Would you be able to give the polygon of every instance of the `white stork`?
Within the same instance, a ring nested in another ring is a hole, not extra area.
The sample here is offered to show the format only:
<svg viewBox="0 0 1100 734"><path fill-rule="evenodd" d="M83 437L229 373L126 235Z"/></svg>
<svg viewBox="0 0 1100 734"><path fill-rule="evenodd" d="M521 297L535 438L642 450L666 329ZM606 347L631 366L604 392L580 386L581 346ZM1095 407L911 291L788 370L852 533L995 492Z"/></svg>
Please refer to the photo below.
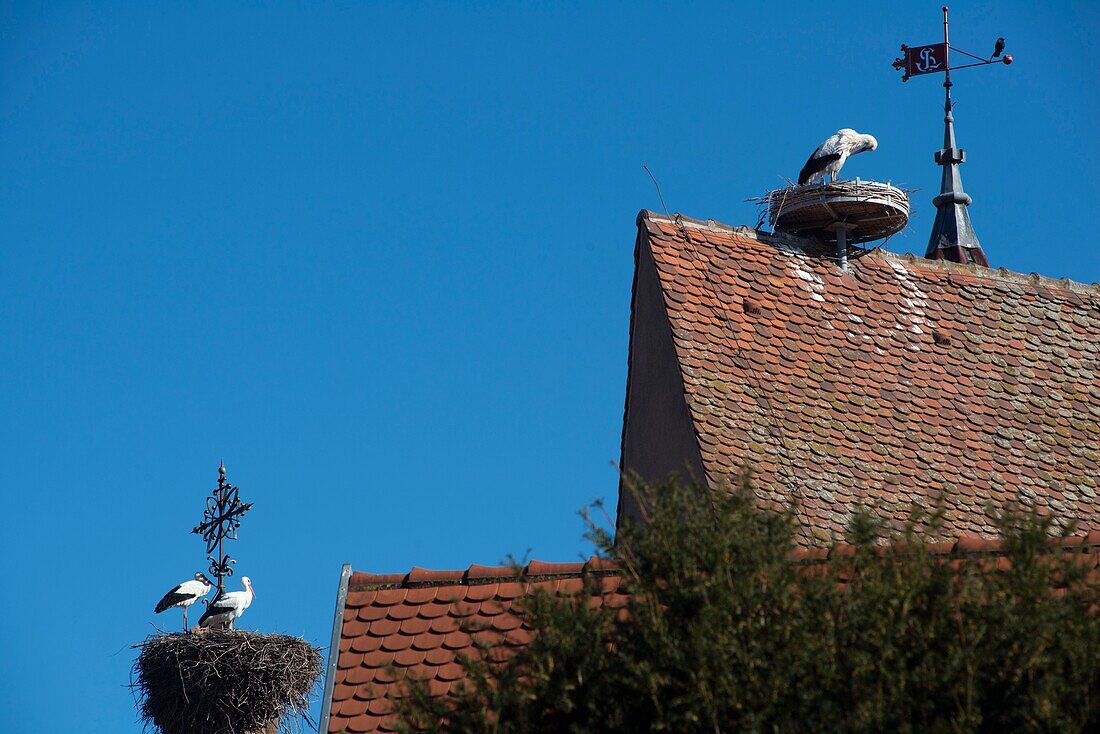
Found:
<svg viewBox="0 0 1100 734"><path fill-rule="evenodd" d="M831 175L833 181L850 156L867 151L873 151L877 148L878 142L872 135L859 133L854 130L845 128L826 139L809 158L799 174L798 185L809 183L819 178L824 182L826 175Z"/></svg>
<svg viewBox="0 0 1100 734"><path fill-rule="evenodd" d="M251 603L255 595L250 579L242 576L241 580L245 590L224 593L211 602L198 622L200 627L208 628L219 627L223 629L232 629L234 621L239 618Z"/></svg>
<svg viewBox="0 0 1100 734"><path fill-rule="evenodd" d="M158 614L171 607L182 607L184 616L184 631L188 630L187 615L187 608L198 600L208 594L212 587L212 582L201 572L197 572L192 580L185 581L171 589L157 604L154 611Z"/></svg>

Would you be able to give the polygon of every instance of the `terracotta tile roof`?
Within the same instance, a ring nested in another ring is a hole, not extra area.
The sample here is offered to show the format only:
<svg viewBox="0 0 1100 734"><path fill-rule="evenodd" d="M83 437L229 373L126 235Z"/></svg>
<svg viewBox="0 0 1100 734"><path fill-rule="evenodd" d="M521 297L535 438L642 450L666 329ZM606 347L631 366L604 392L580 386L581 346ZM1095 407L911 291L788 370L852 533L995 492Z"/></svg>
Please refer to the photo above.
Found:
<svg viewBox="0 0 1100 734"><path fill-rule="evenodd" d="M427 680L433 693L443 696L463 679L460 656L481 656L478 644L505 643L493 653L503 655L529 642L531 630L515 612L516 600L538 588L561 594L581 593L585 573L599 578L604 602L625 605L627 597L614 593L620 581L614 566L605 560L594 558L585 563L546 563L532 560L524 569L524 581L519 581L511 567L471 566L466 571L437 571L415 568L406 574L383 574L353 573L349 580L338 639L339 649L329 708L328 732L392 732L393 695L401 695L399 682L406 674Z"/></svg>
<svg viewBox="0 0 1100 734"><path fill-rule="evenodd" d="M875 251L853 262L850 273L784 239L711 222L672 218L645 211L639 214L639 246L652 252L703 470L712 483L727 476L748 459L755 460L764 497L782 501L791 490L801 493L807 544L819 544L844 527L853 504L868 499L900 519L913 503L926 506L942 491L948 512L947 530L952 535L993 533L983 507L1021 499L1078 521L1086 532L1100 524L1100 287Z"/></svg>
<svg viewBox="0 0 1100 734"><path fill-rule="evenodd" d="M409 675L427 680L433 694L444 696L464 680L460 657L482 655L477 643L505 643L492 654L506 655L530 641L531 629L516 612L515 601L535 589L546 589L561 594L577 594L583 590L582 576L587 573L598 577L602 594L593 599L619 609L628 603L616 565L604 559L592 558L586 564L532 562L525 568L526 582L518 582L511 568L472 566L465 571L433 571L416 568L406 574L353 573L348 583L345 606L338 613L338 652L328 706L328 733L393 732L393 699L401 695L401 679ZM1001 542L970 536L930 546L931 551L952 559L1002 556ZM1100 531L1073 537L1064 540L1065 548L1081 550L1081 564L1100 577ZM825 562L830 555L851 553L852 547L838 544L831 551L815 547L795 552L794 558L809 567Z"/></svg>

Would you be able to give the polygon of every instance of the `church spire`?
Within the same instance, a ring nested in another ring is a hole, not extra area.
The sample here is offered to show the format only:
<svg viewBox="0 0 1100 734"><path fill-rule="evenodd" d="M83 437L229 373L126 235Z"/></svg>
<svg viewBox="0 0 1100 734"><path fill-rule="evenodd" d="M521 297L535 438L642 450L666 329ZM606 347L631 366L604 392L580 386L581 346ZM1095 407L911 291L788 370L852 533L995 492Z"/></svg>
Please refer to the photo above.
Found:
<svg viewBox="0 0 1100 734"><path fill-rule="evenodd" d="M986 267L990 265L976 235L968 213L968 207L972 202L972 198L964 192L961 177L960 166L966 159L965 152L957 146L954 127L953 106L950 92L952 84L948 67L944 84L945 90L944 121L945 127L943 148L935 153L935 162L943 167L940 194L932 200L937 212L926 254L926 258L949 260L965 264L973 263ZM947 30L945 9L945 47Z"/></svg>

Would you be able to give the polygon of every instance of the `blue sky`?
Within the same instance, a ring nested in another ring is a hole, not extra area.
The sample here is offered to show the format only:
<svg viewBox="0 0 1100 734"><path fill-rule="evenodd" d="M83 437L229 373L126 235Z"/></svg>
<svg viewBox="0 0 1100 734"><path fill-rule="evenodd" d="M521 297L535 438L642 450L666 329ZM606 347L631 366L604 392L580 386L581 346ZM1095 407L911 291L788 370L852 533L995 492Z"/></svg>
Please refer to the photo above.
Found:
<svg viewBox="0 0 1100 734"><path fill-rule="evenodd" d="M791 2L778 4L417 4L0 3L0 477L6 513L0 548L7 562L0 609L0 731L39 731L74 723L89 733L139 730L127 684L134 641L180 624L179 614L152 615L157 598L205 564L194 526L223 457L245 500L256 503L232 551L259 594L241 626L328 642L340 564L380 572L498 562L510 554L571 561L583 552L577 508L601 495L613 504L624 395L635 214L660 205L642 163L657 175L670 209L734 224L753 224L757 213L745 200L795 176L811 149L845 125L877 135L880 149L851 161L844 173L917 187L911 228L889 249L924 253L939 177L931 158L942 138L939 80L927 76L902 84L890 65L901 43L931 43L941 36L938 4ZM953 42L983 55L1002 34L1017 64L957 74L956 115L973 222L993 265L1087 282L1100 281L1100 249L1096 247L1098 5L1001 2L959 4L953 11Z"/></svg>

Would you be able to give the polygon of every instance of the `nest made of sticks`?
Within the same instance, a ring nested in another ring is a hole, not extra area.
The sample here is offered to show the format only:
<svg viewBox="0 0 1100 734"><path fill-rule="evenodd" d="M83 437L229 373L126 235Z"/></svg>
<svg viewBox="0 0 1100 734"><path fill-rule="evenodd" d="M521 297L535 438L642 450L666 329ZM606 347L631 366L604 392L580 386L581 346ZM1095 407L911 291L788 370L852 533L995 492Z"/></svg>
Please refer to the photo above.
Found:
<svg viewBox="0 0 1100 734"><path fill-rule="evenodd" d="M828 183L795 185L770 191L762 196L749 199L762 209L761 220L765 214L770 224L777 230L797 235L829 240L836 237L830 228L838 223L853 225L848 231L848 241L852 243L884 238L896 233L906 226L909 216L909 192L886 183L856 179Z"/></svg>
<svg viewBox="0 0 1100 734"><path fill-rule="evenodd" d="M131 687L138 693L142 722L165 734L247 734L263 731L276 720L285 732L301 717L307 720L310 697L323 671L323 652L299 638L235 630L223 631L209 630L199 634L177 633L151 636L138 646L140 652L134 664Z"/></svg>

